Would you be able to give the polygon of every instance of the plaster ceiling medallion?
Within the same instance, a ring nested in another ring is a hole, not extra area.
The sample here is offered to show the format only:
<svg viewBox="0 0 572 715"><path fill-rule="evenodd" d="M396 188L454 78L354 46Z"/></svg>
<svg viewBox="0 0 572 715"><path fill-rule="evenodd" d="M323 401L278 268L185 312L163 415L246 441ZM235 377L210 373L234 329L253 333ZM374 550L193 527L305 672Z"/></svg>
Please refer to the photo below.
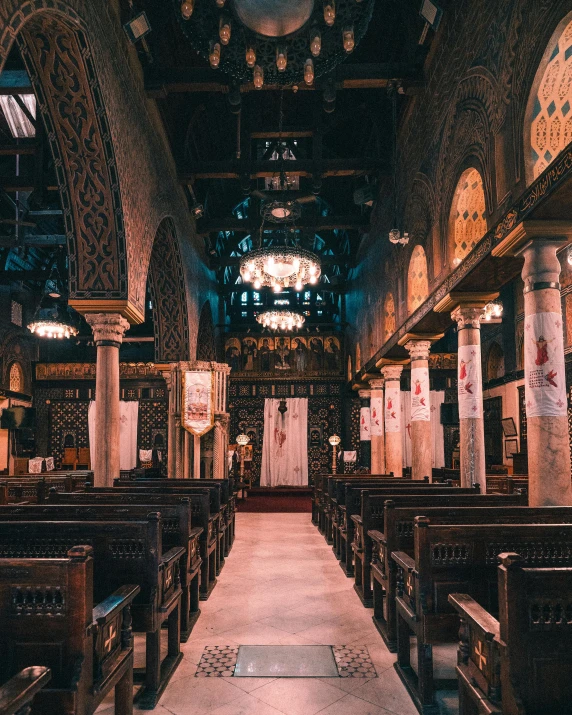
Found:
<svg viewBox="0 0 572 715"><path fill-rule="evenodd" d="M183 31L193 48L207 60L213 69L220 69L238 83L252 83L259 89L266 85L280 85L313 84L316 78L329 73L351 53L364 36L371 18L375 0L173 0Z"/></svg>
<svg viewBox="0 0 572 715"><path fill-rule="evenodd" d="M266 328L273 330L292 330L301 328L305 321L304 315L289 311L269 310L258 315L256 319L259 324Z"/></svg>
<svg viewBox="0 0 572 715"><path fill-rule="evenodd" d="M276 223L292 223L301 217L301 205L295 200L290 201L286 200L275 200L267 203L263 204L261 211L264 220Z"/></svg>
<svg viewBox="0 0 572 715"><path fill-rule="evenodd" d="M270 287L277 293L283 289L291 287L300 292L307 283L316 284L321 274L320 262L316 255L306 250L290 246L271 246L252 251L241 258L240 265L240 272L244 283L252 283L255 290L265 287Z"/></svg>

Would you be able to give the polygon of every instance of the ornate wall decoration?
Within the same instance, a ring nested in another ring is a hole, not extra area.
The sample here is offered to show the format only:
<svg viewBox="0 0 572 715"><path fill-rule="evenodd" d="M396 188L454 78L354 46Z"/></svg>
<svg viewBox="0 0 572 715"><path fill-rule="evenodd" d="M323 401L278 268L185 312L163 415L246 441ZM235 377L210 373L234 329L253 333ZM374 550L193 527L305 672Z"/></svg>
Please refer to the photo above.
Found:
<svg viewBox="0 0 572 715"><path fill-rule="evenodd" d="M9 375L9 387L10 391L19 393L24 392L24 375L23 370L19 362L13 362L10 368Z"/></svg>
<svg viewBox="0 0 572 715"><path fill-rule="evenodd" d="M470 168L463 172L456 189L451 212L451 229L453 233L454 245L454 258L459 262L465 258L474 248L487 231L485 197L481 175L476 169Z"/></svg>
<svg viewBox="0 0 572 715"><path fill-rule="evenodd" d="M206 301L201 310L198 329L196 355L196 360L216 361L216 346L214 326L210 301Z"/></svg>
<svg viewBox="0 0 572 715"><path fill-rule="evenodd" d="M390 292L386 294L384 302L383 325L384 326L383 333L383 339L384 343L395 331L396 327L396 321L395 304L393 294Z"/></svg>
<svg viewBox="0 0 572 715"><path fill-rule="evenodd" d="M153 305L153 316L155 339L155 359L159 362L189 360L189 329L184 272L174 224L171 218L165 218L159 226L152 251L149 270L149 284Z"/></svg>
<svg viewBox="0 0 572 715"><path fill-rule="evenodd" d="M412 313L426 300L429 290L428 285L427 262L425 251L422 246L418 245L413 249L410 260L408 272L407 299L408 312Z"/></svg>
<svg viewBox="0 0 572 715"><path fill-rule="evenodd" d="M127 298L127 267L123 215L114 152L105 110L89 44L83 32L69 26L55 15L39 13L26 24L19 39L20 50L32 81L55 161L67 233L69 256L69 287L71 300L84 298L107 300Z"/></svg>
<svg viewBox="0 0 572 715"><path fill-rule="evenodd" d="M39 381L46 380L90 380L95 381L96 375L96 363L38 363L36 366L36 372L35 379ZM157 369L153 363L119 363L120 379L162 378L162 373Z"/></svg>

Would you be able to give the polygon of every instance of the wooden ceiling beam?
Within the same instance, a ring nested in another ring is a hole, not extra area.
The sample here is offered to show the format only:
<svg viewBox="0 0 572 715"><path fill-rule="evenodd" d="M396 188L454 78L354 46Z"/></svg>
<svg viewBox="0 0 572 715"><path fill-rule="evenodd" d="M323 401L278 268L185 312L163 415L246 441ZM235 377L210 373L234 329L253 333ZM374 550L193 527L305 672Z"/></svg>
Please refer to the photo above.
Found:
<svg viewBox="0 0 572 715"><path fill-rule="evenodd" d="M0 236L0 247L15 247L20 245L41 247L64 246L67 244L66 235L55 234L53 235L42 235L26 236L19 240L13 237L8 237Z"/></svg>
<svg viewBox="0 0 572 715"><path fill-rule="evenodd" d="M308 230L310 229L315 232L337 230L353 230L364 232L369 232L369 220L364 216L348 216L302 217L295 222L296 229ZM260 224L252 221L230 217L204 220L199 222L197 229L198 235L203 236L224 231L237 232L242 232L246 234L252 234L260 230ZM265 224L269 231L272 227L272 224Z"/></svg>
<svg viewBox="0 0 572 715"><path fill-rule="evenodd" d="M300 292L346 294L347 292L347 285L345 281L341 281L335 284L327 283L320 283L317 285L306 285ZM253 290L252 285L240 284L226 284L218 287L218 291L219 295L224 296L234 293L240 293L246 290ZM272 299L278 299L281 297L288 297L289 294L285 291L280 293L272 293ZM265 291L262 288L260 292Z"/></svg>

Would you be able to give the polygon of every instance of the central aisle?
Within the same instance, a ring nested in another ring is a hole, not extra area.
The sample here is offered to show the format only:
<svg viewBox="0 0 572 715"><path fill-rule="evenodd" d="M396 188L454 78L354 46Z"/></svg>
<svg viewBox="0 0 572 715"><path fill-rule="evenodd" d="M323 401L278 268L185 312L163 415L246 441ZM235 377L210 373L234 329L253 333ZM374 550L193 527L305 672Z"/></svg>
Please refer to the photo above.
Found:
<svg viewBox="0 0 572 715"><path fill-rule="evenodd" d="M188 642L182 645L184 658L154 713L158 715L195 715L199 713L215 713L219 715L354 715L416 715L416 711L392 667L395 656L387 651L371 620L371 609L364 608L353 590L353 580L345 577L332 551L311 521L310 514L282 513L237 513L235 544L210 599L202 605L202 613ZM370 679L346 678L318 678L298 679L194 677L205 646L244 645L280 645L366 645L379 677Z"/></svg>

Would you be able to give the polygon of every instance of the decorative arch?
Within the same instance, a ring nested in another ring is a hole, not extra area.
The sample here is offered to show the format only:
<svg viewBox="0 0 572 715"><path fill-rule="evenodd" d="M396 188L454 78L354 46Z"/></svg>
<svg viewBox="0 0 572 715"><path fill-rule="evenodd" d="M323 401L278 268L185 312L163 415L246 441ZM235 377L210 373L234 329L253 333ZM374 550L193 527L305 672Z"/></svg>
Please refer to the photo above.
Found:
<svg viewBox="0 0 572 715"><path fill-rule="evenodd" d="M525 118L525 157L527 185L531 183L553 162L560 153L572 140L572 12L559 23L549 42L536 73L529 98Z"/></svg>
<svg viewBox="0 0 572 715"><path fill-rule="evenodd" d="M214 326L210 301L207 300L203 306L200 312L197 338L196 359L206 361L216 361L216 344Z"/></svg>
<svg viewBox="0 0 572 715"><path fill-rule="evenodd" d="M14 360L9 369L9 390L13 392L21 393L25 392L25 382L24 371L20 363Z"/></svg>
<svg viewBox="0 0 572 715"><path fill-rule="evenodd" d="M487 357L486 366L486 377L487 381L503 377L505 373L504 353L500 345L496 341L491 344Z"/></svg>
<svg viewBox="0 0 572 715"><path fill-rule="evenodd" d="M388 292L385 297L384 301L383 320L383 341L384 343L392 336L396 329L396 322L395 303L393 293Z"/></svg>
<svg viewBox="0 0 572 715"><path fill-rule="evenodd" d="M487 231L486 210L486 204L482 178L480 173L476 168L470 167L463 172L457 184L452 202L449 226L449 236L450 252L454 264L460 263L473 249Z"/></svg>
<svg viewBox="0 0 572 715"><path fill-rule="evenodd" d="M429 291L428 286L427 261L425 252L421 244L414 247L409 264L407 284L407 307L410 314L414 312L427 298Z"/></svg>
<svg viewBox="0 0 572 715"><path fill-rule="evenodd" d="M355 370L357 374L361 368L361 347L359 343L356 344L355 353Z"/></svg>
<svg viewBox="0 0 572 715"><path fill-rule="evenodd" d="M157 230L150 261L148 283L152 299L155 346L155 361L160 362L190 360L189 345L189 329L185 282L182 262L174 222L168 216L160 224Z"/></svg>
<svg viewBox="0 0 572 715"><path fill-rule="evenodd" d="M80 308L95 301L106 301L136 320L142 317L137 311L129 315L126 246L122 206L113 143L88 37L81 19L67 4L58 0L30 0L14 4L12 17L4 27L0 50L0 69L4 65L13 41L17 42L36 95L38 108L44 122L56 166L67 237L69 260L69 285L70 303Z"/></svg>

